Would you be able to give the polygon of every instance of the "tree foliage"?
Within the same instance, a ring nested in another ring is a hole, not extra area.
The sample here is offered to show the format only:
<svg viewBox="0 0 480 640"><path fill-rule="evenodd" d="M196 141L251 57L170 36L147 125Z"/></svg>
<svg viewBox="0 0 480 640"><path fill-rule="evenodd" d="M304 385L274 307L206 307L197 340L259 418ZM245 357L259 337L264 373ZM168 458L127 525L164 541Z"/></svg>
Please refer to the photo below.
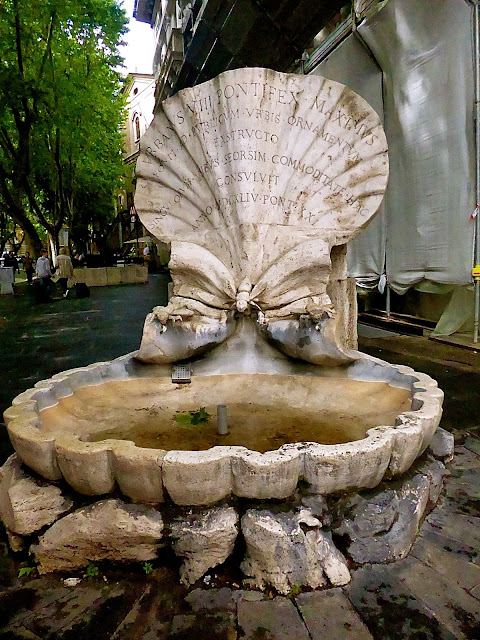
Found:
<svg viewBox="0 0 480 640"><path fill-rule="evenodd" d="M57 240L60 228L66 223L75 242L82 244L81 232L89 225L85 221L91 218L89 208L98 210L100 201L105 220L114 212L114 191L122 171L122 142L121 125L124 115L124 103L120 88L118 44L125 29L125 13L114 0L39 0L29 3L18 0L3 0L0 4L0 206L29 236L35 251L41 246L36 221Z"/></svg>

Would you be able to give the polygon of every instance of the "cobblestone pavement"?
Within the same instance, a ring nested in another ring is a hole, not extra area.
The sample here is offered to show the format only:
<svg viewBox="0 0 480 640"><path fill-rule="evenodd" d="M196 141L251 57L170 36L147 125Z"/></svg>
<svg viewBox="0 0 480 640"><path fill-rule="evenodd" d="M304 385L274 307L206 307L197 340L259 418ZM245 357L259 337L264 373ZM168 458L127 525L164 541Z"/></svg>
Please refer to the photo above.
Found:
<svg viewBox="0 0 480 640"><path fill-rule="evenodd" d="M191 591L178 584L175 558L162 557L150 567L98 566L82 572L38 576L35 572L18 578L19 569L28 567L28 556L9 552L5 536L0 535L0 640L111 639L136 640L173 639L324 640L405 639L434 640L475 639L480 637L480 448L477 393L480 369L478 354L416 338L397 337L362 338L360 348L385 359L408 364L437 378L446 394L445 420L441 425L455 433L456 441L455 456L440 505L426 517L409 557L388 565L366 565L352 569L352 582L346 587L279 597L254 591L223 587L212 570L210 589L201 580ZM16 394L43 378L65 369L115 357L138 347L144 316L153 305L164 302L166 278L154 275L148 285L93 289L91 299L58 301L49 305L33 306L25 289L16 298L0 299L0 344L7 357L2 359L0 390L1 409L5 408ZM81 577L78 586L65 587L64 578ZM11 451L4 437L0 464Z"/></svg>

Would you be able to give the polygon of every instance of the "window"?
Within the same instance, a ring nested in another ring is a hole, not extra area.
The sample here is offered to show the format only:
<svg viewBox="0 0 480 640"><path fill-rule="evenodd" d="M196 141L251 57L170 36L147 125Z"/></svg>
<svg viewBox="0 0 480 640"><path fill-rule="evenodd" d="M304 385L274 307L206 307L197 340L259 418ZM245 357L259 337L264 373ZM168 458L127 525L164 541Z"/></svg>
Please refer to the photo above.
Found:
<svg viewBox="0 0 480 640"><path fill-rule="evenodd" d="M134 126L135 142L138 142L140 138L141 134L140 127L140 120L138 114L135 114L134 117L133 122Z"/></svg>

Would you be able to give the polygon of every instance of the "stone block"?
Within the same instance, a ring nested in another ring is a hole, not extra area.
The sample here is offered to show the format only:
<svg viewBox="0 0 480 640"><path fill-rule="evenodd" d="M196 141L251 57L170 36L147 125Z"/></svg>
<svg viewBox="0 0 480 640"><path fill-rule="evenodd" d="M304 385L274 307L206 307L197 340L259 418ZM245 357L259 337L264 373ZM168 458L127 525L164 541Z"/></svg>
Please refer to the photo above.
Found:
<svg viewBox="0 0 480 640"><path fill-rule="evenodd" d="M0 295L7 294L13 294L14 274L13 268L9 267L0 267Z"/></svg>
<svg viewBox="0 0 480 640"><path fill-rule="evenodd" d="M135 265L135 277L136 283L141 283L143 284L148 282L148 269L146 266L140 265Z"/></svg>
<svg viewBox="0 0 480 640"><path fill-rule="evenodd" d="M335 547L329 534L314 526L306 526L306 533L293 513L272 513L266 510L248 510L241 520L242 532L246 542L247 554L241 567L245 574L253 578L253 584L262 589L267 585L273 586L279 593L288 594L293 587L308 586L315 588L326 585L326 577L333 585L342 585L348 583L350 576L344 557Z"/></svg>
<svg viewBox="0 0 480 640"><path fill-rule="evenodd" d="M107 281L107 285L110 286L117 285L121 284L122 280L122 272L125 267L107 267L106 269Z"/></svg>
<svg viewBox="0 0 480 640"><path fill-rule="evenodd" d="M352 499L351 513L336 530L337 534L348 535L351 541L348 547L348 553L355 562L362 564L366 563L389 562L403 558L407 555L416 537L420 523L428 503L430 494L430 481L428 477L419 474L396 490L376 491L368 498L357 496Z"/></svg>
<svg viewBox="0 0 480 640"><path fill-rule="evenodd" d="M438 427L429 445L429 449L434 457L443 460L449 461L453 459L455 442L454 444L454 436L450 433L441 428Z"/></svg>
<svg viewBox="0 0 480 640"><path fill-rule="evenodd" d="M65 571L86 566L90 563L104 560L117 561L147 561L155 558L162 539L163 523L160 512L142 505L130 505L118 500L110 499L101 501L77 510L54 523L31 549L38 563L38 572Z"/></svg>
<svg viewBox="0 0 480 640"><path fill-rule="evenodd" d="M0 483L0 517L6 527L12 532L23 536L31 534L52 523L72 507L72 501L62 494L62 490L58 487L33 476L20 462L15 453L6 462L2 468L3 479Z"/></svg>
<svg viewBox="0 0 480 640"><path fill-rule="evenodd" d="M122 284L133 284L137 283L137 276L136 265L127 265L122 268L121 276L122 280Z"/></svg>
<svg viewBox="0 0 480 640"><path fill-rule="evenodd" d="M171 526L171 535L174 541L173 548L177 556L184 558L183 564L180 570L181 581L186 584L192 584L210 569L224 562L232 552L238 533L238 515L232 507L224 507L196 513L186 517L182 517L173 522Z"/></svg>

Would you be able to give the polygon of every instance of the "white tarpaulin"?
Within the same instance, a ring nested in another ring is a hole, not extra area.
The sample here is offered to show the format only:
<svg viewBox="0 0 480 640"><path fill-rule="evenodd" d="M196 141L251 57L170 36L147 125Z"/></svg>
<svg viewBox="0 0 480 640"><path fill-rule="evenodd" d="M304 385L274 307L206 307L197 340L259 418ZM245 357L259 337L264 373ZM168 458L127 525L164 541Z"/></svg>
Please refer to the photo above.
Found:
<svg viewBox="0 0 480 640"><path fill-rule="evenodd" d="M433 3L416 0L389 0L379 12L369 15L359 27L359 32L367 43L384 73L384 122L389 145L390 179L385 205L386 269L390 284L398 293L423 280L451 284L469 284L471 280L474 223L470 218L475 206L475 163L473 111L472 7L463 0L437 0ZM345 83L366 98L375 108L374 95L370 93L370 75L364 78L365 61L350 36L314 71ZM367 228L358 239L349 263L351 274L359 275L373 269L381 275L382 252L378 250L379 236ZM349 56L347 47L355 47Z"/></svg>
<svg viewBox="0 0 480 640"><path fill-rule="evenodd" d="M351 34L312 72L333 80L341 82L362 96L375 110L383 121L382 84L382 73L378 66L368 53L358 38ZM385 260L385 231L384 204L381 209L370 225L348 244L348 265L349 275L357 277L359 281L376 283L379 275L383 272Z"/></svg>

